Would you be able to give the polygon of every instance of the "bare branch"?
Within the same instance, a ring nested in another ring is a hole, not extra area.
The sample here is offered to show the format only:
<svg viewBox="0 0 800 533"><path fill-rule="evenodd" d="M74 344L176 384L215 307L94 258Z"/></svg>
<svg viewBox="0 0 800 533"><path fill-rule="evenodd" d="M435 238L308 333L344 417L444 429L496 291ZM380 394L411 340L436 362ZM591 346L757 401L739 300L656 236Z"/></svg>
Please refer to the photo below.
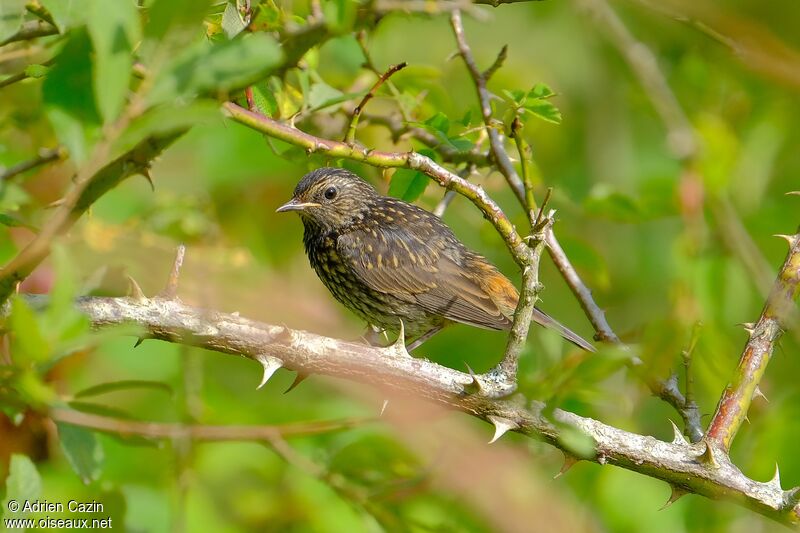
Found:
<svg viewBox="0 0 800 533"><path fill-rule="evenodd" d="M178 280L179 282L180 272L184 261L185 253L185 246L181 244L177 247L176 254L171 272L165 287L159 295L160 298L167 299L175 299L177 296Z"/></svg>
<svg viewBox="0 0 800 533"><path fill-rule="evenodd" d="M354 144L356 130L360 116L365 106L374 96L377 90L394 74L407 66L407 62L402 62L398 64L390 66L378 79L373 85L354 110L345 137L344 142L350 144Z"/></svg>
<svg viewBox="0 0 800 533"><path fill-rule="evenodd" d="M8 181L20 174L49 163L66 158L66 150L61 147L50 149L44 149L40 150L38 156L32 160L23 162L6 169L0 176L0 182Z"/></svg>
<svg viewBox="0 0 800 533"><path fill-rule="evenodd" d="M41 20L30 21L24 22L18 31L7 38L0 43L0 47L15 42L27 40L31 40L36 38L58 34L59 32L57 28L51 24Z"/></svg>
<svg viewBox="0 0 800 533"><path fill-rule="evenodd" d="M492 156L499 169L509 182L522 205L525 205L525 196L523 183L517 174L509 157L503 145L503 141L497 129L493 124L491 104L491 96L486 85L486 78L477 66L464 34L464 30L460 12L455 9L451 14L451 23L456 39L460 53L473 79L478 95L482 115L489 138Z"/></svg>

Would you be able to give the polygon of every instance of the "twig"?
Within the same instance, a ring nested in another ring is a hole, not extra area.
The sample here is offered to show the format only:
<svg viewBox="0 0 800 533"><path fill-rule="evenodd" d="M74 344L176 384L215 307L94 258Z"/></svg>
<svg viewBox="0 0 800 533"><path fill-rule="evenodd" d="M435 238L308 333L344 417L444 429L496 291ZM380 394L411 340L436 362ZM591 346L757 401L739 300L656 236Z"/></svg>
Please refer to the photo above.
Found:
<svg viewBox="0 0 800 533"><path fill-rule="evenodd" d="M493 123L491 104L491 96L486 85L486 79L477 66L465 37L460 11L454 10L451 14L451 23L457 42L459 52L473 79L477 92L480 104L481 112L489 138L492 157L500 170L509 182L513 190L522 205L526 204L524 186L515 169L505 149L500 135Z"/></svg>
<svg viewBox="0 0 800 533"><path fill-rule="evenodd" d="M510 132L518 151L520 159L520 164L522 172L522 179L525 190L526 209L532 230L536 226L535 221L537 208L533 190L533 185L529 170L528 153L529 149L522 135L522 123L518 117L515 117L510 128Z"/></svg>
<svg viewBox="0 0 800 533"><path fill-rule="evenodd" d="M10 180L18 175L51 162L60 160L65 158L67 154L65 149L61 147L50 149L42 149L37 157L31 160L23 162L8 168L0 175L0 182L4 182Z"/></svg>
<svg viewBox="0 0 800 533"><path fill-rule="evenodd" d="M707 438L727 452L739 428L746 418L749 407L758 385L763 376L777 341L782 334L786 319L794 310L794 303L800 293L800 231L795 235L786 237L790 244L790 249L760 316L751 333L733 377L733 381L724 391L708 429Z"/></svg>
<svg viewBox="0 0 800 533"><path fill-rule="evenodd" d="M519 300L513 316L512 325L502 360L496 368L501 376L509 383L516 383L519 357L525 346L536 303L538 299L538 294L542 287L539 280L539 266L542 252L546 246L541 232L536 237L535 242L532 246L532 256L529 264L523 270L522 281L522 287L519 293ZM553 220L549 218L547 227L542 230L547 231Z"/></svg>
<svg viewBox="0 0 800 533"><path fill-rule="evenodd" d="M344 141L349 144L353 144L355 140L355 135L360 115L366 105L374 96L379 87L384 83L394 74L407 66L407 62L402 62L398 64L390 66L378 79L373 85L354 110L345 136Z"/></svg>
<svg viewBox="0 0 800 533"><path fill-rule="evenodd" d="M504 147L502 138L493 124L491 97L486 84L487 80L502 63L505 57L506 47L502 49L493 65L484 74L480 71L473 57L465 36L460 10L453 10L450 18L460 55L472 77L476 89L493 159L509 183L528 214L529 221L533 222L535 205L532 188L529 182L525 184L520 180ZM510 381L515 381L519 355L524 347L539 289L538 272L541 253L545 241L541 239L534 247L528 262L521 264L523 271L523 284L503 359L498 368ZM522 124L518 122L512 126L512 134L517 135ZM523 171L527 176L527 170L524 154L520 154L523 158ZM523 190L520 197L521 186Z"/></svg>
<svg viewBox="0 0 800 533"><path fill-rule="evenodd" d="M492 65L482 73L482 77L487 83L491 78L502 66L507 58L508 45L504 45L501 49Z"/></svg>
<svg viewBox="0 0 800 533"><path fill-rule="evenodd" d="M367 44L367 34L365 30L360 30L356 35L356 40L361 50L364 57L364 62L363 66L379 77L383 74L375 65ZM387 80L387 87L393 96L404 121L407 123L412 121L412 117L408 112L400 99L401 93L391 80Z"/></svg>
<svg viewBox="0 0 800 533"><path fill-rule="evenodd" d="M685 392L685 404L687 410L697 411L698 407L695 401L694 388L694 378L691 369L692 360L697 342L699 341L702 324L698 323L693 327L689 345L682 353L682 357L684 366ZM699 412L695 415L699 418Z"/></svg>
<svg viewBox="0 0 800 533"><path fill-rule="evenodd" d="M7 38L0 43L0 47L4 46L11 43L26 40L31 40L40 37L54 35L59 33L59 30L53 25L41 20L30 21L24 22L18 31Z"/></svg>
<svg viewBox="0 0 800 533"><path fill-rule="evenodd" d="M158 297L171 300L177 298L177 291L179 278L185 255L185 246L181 244L177 247L176 254L172 268L165 288L159 293Z"/></svg>
<svg viewBox="0 0 800 533"><path fill-rule="evenodd" d="M551 411L556 424L542 414L543 404L526 401L505 401L464 392L477 377L426 361L399 354L394 347L376 347L324 337L282 326L259 323L239 316L190 306L174 300L89 297L76 301L77 309L87 316L95 328L134 323L145 329L151 337L259 360L265 352L289 368L307 373L335 376L376 386L386 386L401 394L422 398L491 422L499 428L537 437L561 449L566 448L559 428L564 423L588 435L594 443L595 456L592 461L605 465L615 465L659 479L690 492L743 505L775 520L791 525L800 523L800 506L792 497L796 490L784 491L775 481L758 482L748 478L725 456L720 456L714 468L704 461L705 443L689 444L679 439L668 442L618 429L595 420L557 409ZM26 295L27 300L35 309L47 305L48 296ZM0 316L6 316L11 306L6 303L0 310ZM478 376L483 386L490 388L495 385Z"/></svg>
<svg viewBox="0 0 800 533"><path fill-rule="evenodd" d="M184 424L149 422L117 419L68 409L56 408L47 413L52 420L125 437L136 436L155 439L189 439L197 441L271 441L277 437L287 438L315 435L355 428L374 421L374 418L354 418L341 420L284 424L269 426Z"/></svg>

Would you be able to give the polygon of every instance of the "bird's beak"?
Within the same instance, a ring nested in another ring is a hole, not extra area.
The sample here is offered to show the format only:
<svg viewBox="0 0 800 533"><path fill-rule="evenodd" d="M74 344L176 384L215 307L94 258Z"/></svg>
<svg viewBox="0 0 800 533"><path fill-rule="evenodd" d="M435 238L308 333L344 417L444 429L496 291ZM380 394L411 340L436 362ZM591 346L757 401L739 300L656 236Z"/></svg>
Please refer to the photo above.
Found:
<svg viewBox="0 0 800 533"><path fill-rule="evenodd" d="M275 212L302 211L311 207L319 207L320 204L312 202L300 202L294 198L289 201L278 208Z"/></svg>

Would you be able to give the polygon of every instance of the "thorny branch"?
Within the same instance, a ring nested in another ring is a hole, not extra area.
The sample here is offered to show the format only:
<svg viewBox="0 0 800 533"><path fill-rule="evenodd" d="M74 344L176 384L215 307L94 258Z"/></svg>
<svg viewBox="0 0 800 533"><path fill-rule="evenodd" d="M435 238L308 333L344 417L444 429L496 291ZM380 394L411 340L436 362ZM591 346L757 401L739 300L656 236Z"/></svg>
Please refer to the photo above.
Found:
<svg viewBox="0 0 800 533"><path fill-rule="evenodd" d="M139 294L122 298L88 297L77 299L76 306L97 328L133 323L142 327L149 337L246 357L263 365L265 381L280 368L288 368L304 374L322 374L389 388L401 394L413 395L485 420L495 425L495 440L508 430L539 438L565 451L569 464L585 459L604 465L612 464L665 481L673 487L672 501L682 494L692 492L712 498L732 501L788 525L800 524L800 488L782 490L778 477L765 483L747 478L724 454L716 456L706 442L688 444L676 427L673 442L666 442L614 428L595 420L557 409L552 411L552 418L543 415L544 405L517 396L514 401L494 399L488 393L498 386L485 377L464 373L410 356L401 342L387 347L376 347L319 336L311 333L253 321L240 316L186 305L177 299L149 298ZM564 425L573 426L593 439L595 446L595 457L576 458L559 437ZM31 305L40 308L48 304L48 296L25 295ZM791 272L782 270L782 278L800 280L799 270ZM0 316L6 316L11 307L6 303L0 310ZM477 380L483 393L471 394Z"/></svg>
<svg viewBox="0 0 800 533"><path fill-rule="evenodd" d="M749 332L750 336L743 352L732 383L725 389L707 433L707 438L727 453L736 434L746 417L749 407L768 364L776 343L782 334L788 317L795 312L795 301L800 293L800 230L796 235L784 236L790 245L790 250L775 282L758 321Z"/></svg>

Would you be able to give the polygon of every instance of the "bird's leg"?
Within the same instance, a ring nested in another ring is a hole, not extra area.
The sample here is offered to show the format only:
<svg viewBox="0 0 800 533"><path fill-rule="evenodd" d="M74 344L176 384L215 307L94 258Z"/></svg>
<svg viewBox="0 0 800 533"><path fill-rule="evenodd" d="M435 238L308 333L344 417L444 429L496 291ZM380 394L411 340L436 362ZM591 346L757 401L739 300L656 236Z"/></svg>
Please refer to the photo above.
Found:
<svg viewBox="0 0 800 533"><path fill-rule="evenodd" d="M441 330L443 329L444 325L438 325L429 330L420 336L411 343L406 347L407 351L410 352L421 345L430 338Z"/></svg>
<svg viewBox="0 0 800 533"><path fill-rule="evenodd" d="M385 330L371 324L369 324L365 332L362 337L364 341L368 344L372 346L384 346L386 340L385 334Z"/></svg>

